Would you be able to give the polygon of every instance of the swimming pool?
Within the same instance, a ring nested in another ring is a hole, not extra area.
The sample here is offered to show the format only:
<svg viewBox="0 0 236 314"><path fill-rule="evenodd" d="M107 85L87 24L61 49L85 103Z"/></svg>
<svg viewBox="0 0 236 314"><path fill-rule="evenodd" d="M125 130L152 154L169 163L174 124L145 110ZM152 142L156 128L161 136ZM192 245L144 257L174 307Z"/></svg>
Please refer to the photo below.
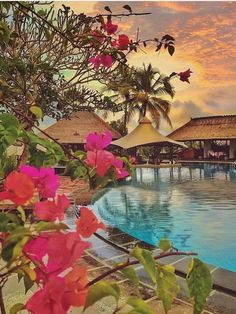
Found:
<svg viewBox="0 0 236 314"><path fill-rule="evenodd" d="M236 271L236 171L228 165L204 164L185 165L181 168L168 168L154 169L148 168L136 169L132 179L116 187L109 188L94 204L94 209L98 216L107 224L116 227L129 234L139 239L155 245L161 238L166 237L180 250L197 252L200 258L207 263L230 270Z"/></svg>

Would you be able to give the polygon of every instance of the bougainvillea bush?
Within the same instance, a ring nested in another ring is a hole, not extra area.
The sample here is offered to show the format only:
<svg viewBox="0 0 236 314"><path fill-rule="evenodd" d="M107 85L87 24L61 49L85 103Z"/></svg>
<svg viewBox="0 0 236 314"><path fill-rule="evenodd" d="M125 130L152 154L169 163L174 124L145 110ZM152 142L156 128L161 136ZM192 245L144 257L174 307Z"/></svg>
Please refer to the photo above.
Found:
<svg viewBox="0 0 236 314"><path fill-rule="evenodd" d="M57 193L59 185L59 177L55 173L53 168L43 166L37 167L30 165L21 165L4 178L0 198L1 202L11 201L15 206L11 209L2 209L0 213L0 232L1 254L0 284L1 296L0 303L2 313L6 313L3 300L4 286L12 274L17 274L19 280L24 282L26 292L33 287L35 291L25 304L19 303L13 306L10 313L16 313L23 309L35 314L65 314L73 307L81 307L85 309L106 296L113 296L117 306L114 313L153 313L150 307L142 300L135 297L130 297L125 301L120 302L121 291L118 284L105 281L108 275L119 270L134 284L139 285L139 278L133 265L141 263L156 288L156 293L162 301L166 313L168 312L175 297L179 291L179 287L173 266L160 264L157 260L170 255L194 255L194 253L178 252L174 251L168 240L164 239L158 243L163 252L156 256L152 256L151 252L137 246L131 251L126 260L89 282L87 275L87 268L80 265L80 260L86 249L90 248L89 237L98 230L106 228L103 222L99 221L89 207L81 206L80 215L76 222L76 230L70 230L63 220L66 209L70 206L70 202L66 195ZM85 146L85 152L77 152L77 160L69 161L67 171L71 172L72 176L79 172L81 177L91 180L93 185L100 186L106 183L108 179L113 181L129 176L129 165L120 158L115 156L106 150L111 141L111 135L107 133L102 134L90 133L87 138ZM193 258L189 270L187 281L192 299L194 303L194 313L201 313L212 284L208 268L198 258ZM12 127L7 123L8 136L15 132L14 123L18 123L17 119L8 114L4 114L0 116L0 121L12 121ZM27 134L18 126L18 136L29 138ZM59 147L55 148L53 154L60 153L55 159L63 157ZM130 306L128 312L123 311L125 304ZM35 142L36 135L32 142L37 146ZM40 163L40 159L36 162Z"/></svg>

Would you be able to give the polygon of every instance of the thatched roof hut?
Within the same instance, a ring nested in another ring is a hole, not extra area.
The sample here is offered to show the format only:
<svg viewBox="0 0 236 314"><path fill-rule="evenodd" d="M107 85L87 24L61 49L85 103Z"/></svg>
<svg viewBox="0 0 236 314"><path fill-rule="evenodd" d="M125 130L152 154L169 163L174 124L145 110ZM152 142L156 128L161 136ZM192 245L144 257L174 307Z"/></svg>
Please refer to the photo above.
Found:
<svg viewBox="0 0 236 314"><path fill-rule="evenodd" d="M184 147L186 147L183 143L179 142L176 141L161 134L158 130L153 127L151 122L147 117L143 117L139 122L139 125L133 130L128 134L120 139L112 142L112 144L121 147L125 149L128 149L134 147L154 144L158 144L167 145L167 144L176 145Z"/></svg>
<svg viewBox="0 0 236 314"><path fill-rule="evenodd" d="M62 119L57 122L45 130L49 135L57 140L63 144L81 144L85 143L86 136L91 132L102 133L106 131L110 131L113 139L118 139L121 137L120 133L115 130L108 124L97 115L93 112L83 111L79 111L74 113L73 113L69 119Z"/></svg>
<svg viewBox="0 0 236 314"><path fill-rule="evenodd" d="M188 122L168 135L171 139L178 141L186 141L209 140L225 140L236 139L236 115L221 115L219 116L211 116L207 117L193 118Z"/></svg>

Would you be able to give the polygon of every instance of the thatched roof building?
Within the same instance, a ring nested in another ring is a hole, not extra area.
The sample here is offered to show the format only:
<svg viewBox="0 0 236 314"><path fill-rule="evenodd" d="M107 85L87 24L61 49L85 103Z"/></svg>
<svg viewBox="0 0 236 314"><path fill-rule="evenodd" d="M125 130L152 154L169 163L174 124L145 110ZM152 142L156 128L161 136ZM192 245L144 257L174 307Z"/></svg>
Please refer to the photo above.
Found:
<svg viewBox="0 0 236 314"><path fill-rule="evenodd" d="M224 141L228 148L223 151L222 146L221 149L224 157L236 160L236 115L221 115L219 116L213 116L205 117L193 118L188 122L167 136L176 141L188 142L192 143L198 141L203 148L203 158L209 158L214 148L213 141Z"/></svg>
<svg viewBox="0 0 236 314"><path fill-rule="evenodd" d="M208 140L219 140L236 139L236 115L222 115L220 116L211 116L207 117L193 118L188 122L168 135L171 139L179 141L185 141Z"/></svg>
<svg viewBox="0 0 236 314"><path fill-rule="evenodd" d="M62 119L46 129L45 130L49 135L56 139L63 144L81 144L85 143L86 136L91 132L102 133L106 131L110 131L113 139L118 139L121 137L120 133L115 130L108 124L97 115L93 112L83 111L78 111L71 115L70 119Z"/></svg>
<svg viewBox="0 0 236 314"><path fill-rule="evenodd" d="M121 147L125 149L128 149L134 147L155 144L169 145L168 144L174 145L178 145L183 147L187 147L182 143L174 140L161 134L158 130L153 127L151 122L147 117L143 117L139 122L139 125L133 130L128 134L120 139L117 140L112 142L112 144Z"/></svg>

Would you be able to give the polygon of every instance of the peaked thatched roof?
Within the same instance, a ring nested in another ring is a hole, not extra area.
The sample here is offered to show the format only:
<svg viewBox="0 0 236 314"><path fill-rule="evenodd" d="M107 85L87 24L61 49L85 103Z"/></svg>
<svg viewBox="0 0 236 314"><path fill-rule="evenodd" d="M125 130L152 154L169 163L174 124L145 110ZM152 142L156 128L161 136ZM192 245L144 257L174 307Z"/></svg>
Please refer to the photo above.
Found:
<svg viewBox="0 0 236 314"><path fill-rule="evenodd" d="M168 135L172 139L180 141L199 140L203 140L210 139L214 140L220 139L224 140L229 139L236 139L236 115L222 115L220 116L213 116L197 118L193 118L188 122Z"/></svg>
<svg viewBox="0 0 236 314"><path fill-rule="evenodd" d="M146 116L139 121L139 125L133 130L128 134L120 139L117 140L112 142L112 144L121 147L125 149L128 149L133 147L151 144L166 144L179 145L185 147L187 147L182 143L178 142L161 134L158 130L153 127L151 122Z"/></svg>
<svg viewBox="0 0 236 314"><path fill-rule="evenodd" d="M46 129L45 130L49 135L56 139L61 143L66 144L80 144L85 143L86 136L91 132L102 133L106 131L110 131L112 135L113 139L117 139L121 137L121 135L95 113L86 111L78 111L71 115L70 119L62 119Z"/></svg>

